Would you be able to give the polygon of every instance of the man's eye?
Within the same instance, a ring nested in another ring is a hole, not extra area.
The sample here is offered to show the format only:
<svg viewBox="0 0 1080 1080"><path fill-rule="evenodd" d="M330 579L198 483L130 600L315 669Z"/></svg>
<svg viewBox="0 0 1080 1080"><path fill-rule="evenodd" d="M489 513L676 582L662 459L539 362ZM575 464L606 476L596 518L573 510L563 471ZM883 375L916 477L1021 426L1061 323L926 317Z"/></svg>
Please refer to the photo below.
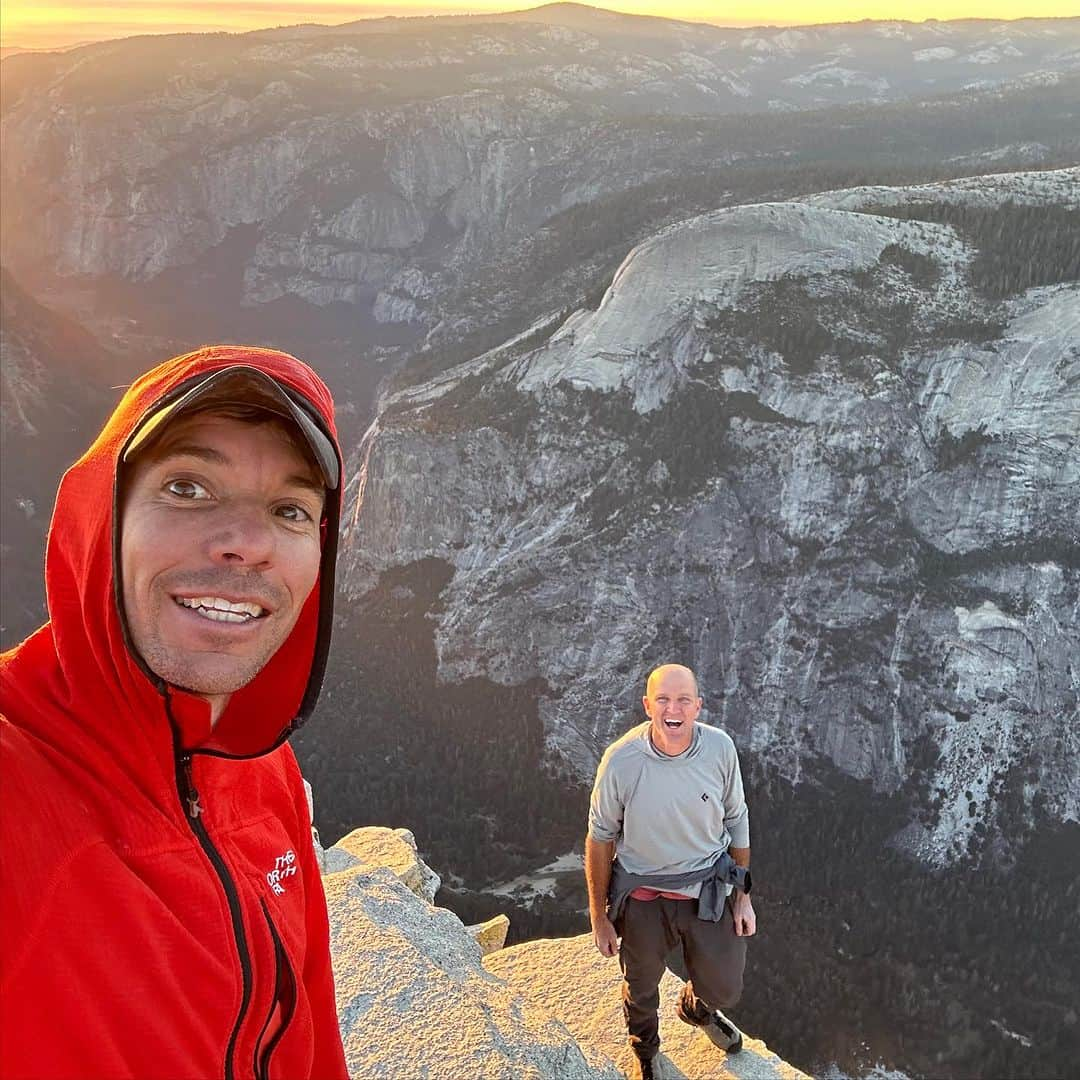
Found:
<svg viewBox="0 0 1080 1080"><path fill-rule="evenodd" d="M209 494L203 486L194 481L187 479L174 479L167 482L165 490L180 498L193 500L209 498Z"/></svg>
<svg viewBox="0 0 1080 1080"><path fill-rule="evenodd" d="M276 511L277 515L295 522L306 522L313 521L311 514L301 506L297 504L285 504L278 507Z"/></svg>

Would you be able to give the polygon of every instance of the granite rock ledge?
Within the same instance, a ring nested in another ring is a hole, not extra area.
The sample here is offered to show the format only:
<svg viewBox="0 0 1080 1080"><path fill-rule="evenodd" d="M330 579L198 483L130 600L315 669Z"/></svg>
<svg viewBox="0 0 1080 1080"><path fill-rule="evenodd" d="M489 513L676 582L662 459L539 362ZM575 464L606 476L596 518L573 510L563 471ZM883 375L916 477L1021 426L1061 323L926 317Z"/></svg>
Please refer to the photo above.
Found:
<svg viewBox="0 0 1080 1080"><path fill-rule="evenodd" d="M430 884L439 878L419 857L412 834L403 829L367 828L355 830L321 855L329 913L339 1019L350 1075L359 1078L474 1078L482 1080L618 1080L631 1069L618 1001L618 965L595 954L588 935L567 939L534 941L484 954L484 947L452 912L434 905ZM730 1064L701 1034L672 1020L678 980L668 972L662 985L662 1028L671 1076L797 1079L805 1077L753 1038ZM490 921L505 925L505 915Z"/></svg>

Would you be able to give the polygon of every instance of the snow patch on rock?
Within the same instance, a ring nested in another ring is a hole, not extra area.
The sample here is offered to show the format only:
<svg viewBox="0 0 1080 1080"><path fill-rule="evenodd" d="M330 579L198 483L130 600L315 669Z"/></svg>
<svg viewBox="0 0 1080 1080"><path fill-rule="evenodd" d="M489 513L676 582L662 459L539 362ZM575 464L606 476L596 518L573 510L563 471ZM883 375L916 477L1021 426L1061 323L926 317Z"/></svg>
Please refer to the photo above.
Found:
<svg viewBox="0 0 1080 1080"><path fill-rule="evenodd" d="M568 852L542 867L490 888L487 891L494 895L517 898L521 902L527 904L537 896L554 896L560 878L572 875L579 880L584 872L582 855L577 852Z"/></svg>
<svg viewBox="0 0 1080 1080"><path fill-rule="evenodd" d="M956 50L947 46L938 46L916 50L912 54L914 62L928 62L953 59L957 54Z"/></svg>
<svg viewBox="0 0 1080 1080"><path fill-rule="evenodd" d="M787 78L784 82L799 86L812 86L820 84L865 88L877 94L884 94L890 87L888 80L882 77L875 77L863 72L829 63L798 75Z"/></svg>

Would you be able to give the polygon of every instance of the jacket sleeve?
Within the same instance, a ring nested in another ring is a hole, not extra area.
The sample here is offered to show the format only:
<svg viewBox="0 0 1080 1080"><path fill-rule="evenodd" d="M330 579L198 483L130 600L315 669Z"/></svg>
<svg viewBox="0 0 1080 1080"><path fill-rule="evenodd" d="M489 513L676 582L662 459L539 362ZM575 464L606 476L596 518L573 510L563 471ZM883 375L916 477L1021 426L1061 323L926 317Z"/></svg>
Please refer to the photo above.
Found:
<svg viewBox="0 0 1080 1080"><path fill-rule="evenodd" d="M328 911L317 858L314 850L308 801L298 766L293 762L293 785L297 816L300 827L297 839L297 852L304 865L302 869L306 901L306 945L302 979L311 1008L314 1053L310 1080L347 1080L348 1076L338 1021L330 946Z"/></svg>

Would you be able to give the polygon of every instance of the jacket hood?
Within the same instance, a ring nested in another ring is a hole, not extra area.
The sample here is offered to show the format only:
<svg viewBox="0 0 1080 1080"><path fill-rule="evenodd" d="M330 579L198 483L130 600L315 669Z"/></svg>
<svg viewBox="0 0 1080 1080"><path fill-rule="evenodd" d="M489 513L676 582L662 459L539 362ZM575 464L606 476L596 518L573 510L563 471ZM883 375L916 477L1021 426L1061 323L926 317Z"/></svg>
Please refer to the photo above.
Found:
<svg viewBox="0 0 1080 1080"><path fill-rule="evenodd" d="M319 377L300 360L275 350L241 346L212 346L164 362L131 385L91 447L65 474L59 487L47 544L45 572L49 621L27 641L0 658L0 710L21 717L50 702L85 724L120 725L125 714L159 715L163 704L172 722L176 742L186 750L228 757L249 757L272 750L308 718L317 700L326 664L333 614L334 572L342 485L326 493L319 577L289 637L252 681L232 695L218 723L211 730L209 705L199 697L167 685L146 667L131 645L120 602L118 506L123 450L144 419L216 371L237 365L255 369L277 381L301 401L341 462L330 393Z"/></svg>

